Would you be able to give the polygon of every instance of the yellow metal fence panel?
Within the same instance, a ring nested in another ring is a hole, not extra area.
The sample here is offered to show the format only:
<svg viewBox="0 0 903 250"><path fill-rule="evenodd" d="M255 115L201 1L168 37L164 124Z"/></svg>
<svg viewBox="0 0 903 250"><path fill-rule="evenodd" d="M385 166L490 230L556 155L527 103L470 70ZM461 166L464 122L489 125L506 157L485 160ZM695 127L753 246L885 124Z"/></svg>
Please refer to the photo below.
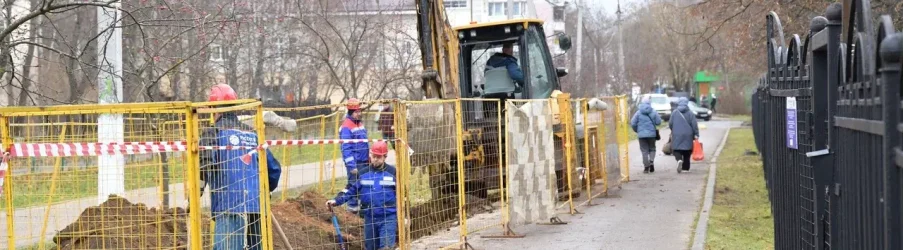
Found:
<svg viewBox="0 0 903 250"><path fill-rule="evenodd" d="M4 184L5 230L0 241L10 249L88 249L185 248L189 240L186 192L183 187L186 180L186 148L188 107L186 103L163 106L155 105L105 105L83 106L78 109L46 107L39 112L15 112L14 108L1 109L4 150L9 154L4 160L8 167Z"/></svg>
<svg viewBox="0 0 903 250"><path fill-rule="evenodd" d="M509 227L550 221L559 212L576 212L576 207L628 180L626 165L626 97L602 98L609 106L608 110L593 109L587 100L573 100L565 96L544 100L516 100L468 99L425 101L364 101L360 115L348 111L344 104L286 108L265 108L256 100L222 102L67 106L43 108L0 108L0 129L9 167L3 188L6 231L0 242L10 248L49 249L102 248L110 249L235 248L258 245L263 249L335 249L341 244L356 250L371 244L413 249L459 246L482 231L514 236ZM369 150L375 141L388 141L390 150L383 161L396 167L394 173L386 174ZM103 141L104 134L119 124L104 124L104 113L122 114L123 138L118 142ZM122 182L116 197L97 197L111 180ZM374 232L386 227L396 228L398 237L381 237ZM336 199L343 205L330 210L326 201ZM107 161L122 158L121 170ZM386 184L376 191L369 181ZM98 161L98 154L115 156Z"/></svg>

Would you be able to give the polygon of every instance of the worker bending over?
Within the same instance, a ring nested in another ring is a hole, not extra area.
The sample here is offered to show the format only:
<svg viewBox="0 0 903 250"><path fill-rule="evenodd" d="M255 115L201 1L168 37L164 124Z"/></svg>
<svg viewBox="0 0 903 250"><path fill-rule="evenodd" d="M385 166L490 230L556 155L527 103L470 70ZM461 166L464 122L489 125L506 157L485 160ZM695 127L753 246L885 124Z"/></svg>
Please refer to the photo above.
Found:
<svg viewBox="0 0 903 250"><path fill-rule="evenodd" d="M370 150L370 165L359 169L359 178L347 189L339 193L334 200L327 201L327 206L338 206L350 201L356 196L360 196L361 214L364 219L365 250L373 250L394 249L396 240L397 229L396 206L396 168L385 163L389 145L383 141L377 141Z"/></svg>

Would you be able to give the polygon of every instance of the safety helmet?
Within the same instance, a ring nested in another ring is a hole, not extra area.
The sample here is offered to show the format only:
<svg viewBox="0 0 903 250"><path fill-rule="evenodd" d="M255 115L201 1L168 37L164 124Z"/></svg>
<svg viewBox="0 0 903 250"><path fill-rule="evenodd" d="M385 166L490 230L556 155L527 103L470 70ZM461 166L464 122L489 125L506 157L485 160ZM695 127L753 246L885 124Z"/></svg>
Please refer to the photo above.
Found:
<svg viewBox="0 0 903 250"><path fill-rule="evenodd" d="M370 153L376 155L383 156L387 155L388 151L388 146L386 142L384 141L377 141L372 145L370 149Z"/></svg>
<svg viewBox="0 0 903 250"><path fill-rule="evenodd" d="M349 110L360 110L360 105L361 107L360 101L356 98L350 98L346 103L346 109Z"/></svg>
<svg viewBox="0 0 903 250"><path fill-rule="evenodd" d="M208 97L208 101L224 101L235 100L237 99L237 95L233 89L229 85L225 84L217 84L212 86Z"/></svg>

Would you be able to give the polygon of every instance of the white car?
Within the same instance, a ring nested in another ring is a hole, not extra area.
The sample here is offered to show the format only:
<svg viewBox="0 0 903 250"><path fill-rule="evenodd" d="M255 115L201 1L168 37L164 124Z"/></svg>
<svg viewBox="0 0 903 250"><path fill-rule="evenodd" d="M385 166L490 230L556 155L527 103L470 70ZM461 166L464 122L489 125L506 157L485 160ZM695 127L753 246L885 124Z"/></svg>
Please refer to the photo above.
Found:
<svg viewBox="0 0 903 250"><path fill-rule="evenodd" d="M642 101L636 103L639 105L643 100L648 99L650 100L650 105L661 117L665 121L669 120L671 113L671 106L670 101L668 96L664 94L644 94L640 95L638 100Z"/></svg>

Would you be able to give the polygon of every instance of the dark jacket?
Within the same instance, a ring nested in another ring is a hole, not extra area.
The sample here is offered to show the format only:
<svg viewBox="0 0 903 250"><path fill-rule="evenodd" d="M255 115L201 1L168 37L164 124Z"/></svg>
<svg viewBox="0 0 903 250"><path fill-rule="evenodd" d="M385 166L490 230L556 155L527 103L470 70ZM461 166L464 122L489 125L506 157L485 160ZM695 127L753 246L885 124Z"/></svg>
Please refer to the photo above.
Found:
<svg viewBox="0 0 903 250"><path fill-rule="evenodd" d="M381 111L378 122L378 129L382 132L384 136L394 136L394 130L393 128L394 124L394 114L391 107L387 107Z"/></svg>
<svg viewBox="0 0 903 250"><path fill-rule="evenodd" d="M232 146L240 148L227 149L205 150L200 150L201 180L211 187L211 212L216 213L224 212L229 213L260 213L259 205L260 189L258 159L255 148L259 145L258 136L254 129L240 122L236 114L224 113L215 123L214 127L204 129L201 136L200 146L217 146L221 147ZM281 166L269 150L266 150L269 192L274 191L277 187L281 172Z"/></svg>
<svg viewBox="0 0 903 250"><path fill-rule="evenodd" d="M494 53L488 60L486 65L495 68L503 67L507 68L509 75L514 81L518 83L523 84L524 80L524 75L522 71L519 67L517 63L517 59L513 56L502 53ZM487 71L489 68L487 66Z"/></svg>
<svg viewBox="0 0 903 250"><path fill-rule="evenodd" d="M697 122L694 114L689 110L688 105L689 100L683 97L679 100L677 109L674 110L670 116L669 125L672 135L672 149L677 150L692 150L695 137L698 137L699 133Z"/></svg>

